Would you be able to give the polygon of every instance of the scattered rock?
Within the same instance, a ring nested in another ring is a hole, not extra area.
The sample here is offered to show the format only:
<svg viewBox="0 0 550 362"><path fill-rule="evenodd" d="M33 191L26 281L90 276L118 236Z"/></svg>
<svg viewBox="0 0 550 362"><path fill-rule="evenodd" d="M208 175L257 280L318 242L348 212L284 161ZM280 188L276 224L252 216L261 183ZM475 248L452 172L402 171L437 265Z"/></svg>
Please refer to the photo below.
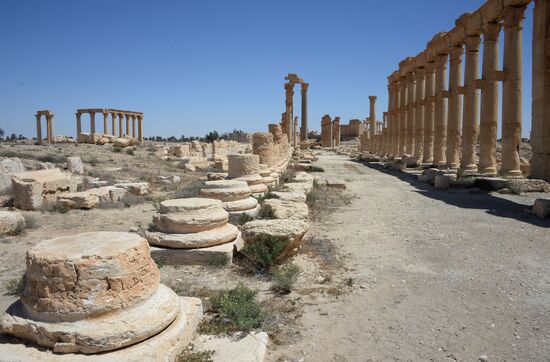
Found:
<svg viewBox="0 0 550 362"><path fill-rule="evenodd" d="M80 175L84 173L84 167L81 158L76 156L71 156L73 157L67 157L67 170L72 173Z"/></svg>
<svg viewBox="0 0 550 362"><path fill-rule="evenodd" d="M21 213L14 211L0 211L0 235L10 234L14 232L23 225L25 224L25 220Z"/></svg>

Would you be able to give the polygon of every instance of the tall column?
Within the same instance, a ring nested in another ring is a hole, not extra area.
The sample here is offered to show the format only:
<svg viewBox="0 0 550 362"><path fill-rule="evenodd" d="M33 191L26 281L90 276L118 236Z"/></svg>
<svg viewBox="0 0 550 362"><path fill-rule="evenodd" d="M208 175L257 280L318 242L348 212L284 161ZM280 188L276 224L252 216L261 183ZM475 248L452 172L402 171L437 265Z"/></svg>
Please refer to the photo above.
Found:
<svg viewBox="0 0 550 362"><path fill-rule="evenodd" d="M290 82L285 83L285 99L286 111L285 128L287 136L289 143L292 142L292 138L293 106L293 98L294 92L293 90L294 84Z"/></svg>
<svg viewBox="0 0 550 362"><path fill-rule="evenodd" d="M125 134L123 135L128 136L130 136L130 115L126 113L127 114L124 114L126 122Z"/></svg>
<svg viewBox="0 0 550 362"><path fill-rule="evenodd" d="M301 117L300 140L305 142L308 138L308 131L307 108L307 95L309 84L307 83L302 83L301 86Z"/></svg>
<svg viewBox="0 0 550 362"><path fill-rule="evenodd" d="M132 121L132 137L135 138L136 138L136 115L131 115Z"/></svg>
<svg viewBox="0 0 550 362"><path fill-rule="evenodd" d="M425 75L426 73L424 68L418 68L415 72L416 85L415 90L416 107L415 114L415 137L414 156L417 157L418 162L421 162L423 157L423 147L424 125L424 117L425 111L424 107L425 103Z"/></svg>
<svg viewBox="0 0 550 362"><path fill-rule="evenodd" d="M123 114L121 113L118 114L119 120L119 127L118 131L119 131L118 137L121 138L123 137Z"/></svg>
<svg viewBox="0 0 550 362"><path fill-rule="evenodd" d="M370 107L369 114L370 133L370 138L374 140L376 121L376 101L377 97L375 96L369 96Z"/></svg>
<svg viewBox="0 0 550 362"><path fill-rule="evenodd" d="M46 116L47 120L47 127L48 133L47 137L48 139L48 143L53 143L54 131L54 123L53 119L54 115L53 114L49 114L51 115Z"/></svg>
<svg viewBox="0 0 550 362"><path fill-rule="evenodd" d="M433 163L434 137L434 126L435 104L435 65L432 61L426 64L425 93L424 125L423 148L423 157L422 162L429 164Z"/></svg>
<svg viewBox="0 0 550 362"><path fill-rule="evenodd" d="M79 138L79 137L82 131L81 117L81 113L77 112L76 115L76 119L77 133L76 138L78 142Z"/></svg>
<svg viewBox="0 0 550 362"><path fill-rule="evenodd" d="M446 76L446 69L448 58L448 54L440 54L436 56L435 63L435 112L434 127L435 131L434 138L434 165L443 168L446 166L446 151L447 123L447 100L445 96Z"/></svg>
<svg viewBox="0 0 550 362"><path fill-rule="evenodd" d="M143 118L142 116L138 116L138 138L140 143L143 143Z"/></svg>
<svg viewBox="0 0 550 362"><path fill-rule="evenodd" d="M479 76L479 52L481 39L479 35L473 35L465 38L466 52L465 77L464 86L464 104L462 136L462 149L461 168L466 171L473 172L477 172L476 155L476 149L478 134L479 110L479 98L475 83Z"/></svg>
<svg viewBox="0 0 550 362"><path fill-rule="evenodd" d="M388 89L388 109L386 114L386 118L385 140L385 144L384 151L385 155L391 154L392 150L391 140L392 140L391 134L392 126L393 126L392 121L393 116L392 112L393 104L393 92L392 87L390 82L387 87Z"/></svg>
<svg viewBox="0 0 550 362"><path fill-rule="evenodd" d="M531 162L531 177L550 181L550 35L548 31L550 27L550 2L543 0L535 0L534 16L533 21L533 65L532 88L532 119L531 142L533 154Z"/></svg>
<svg viewBox="0 0 550 362"><path fill-rule="evenodd" d="M398 146L399 151L398 155L400 157L406 153L406 137L407 115L407 93L408 81L406 77L402 77L400 80L400 96L399 127L399 148Z"/></svg>
<svg viewBox="0 0 550 362"><path fill-rule="evenodd" d="M393 138L392 142L393 146L392 152L395 158L396 157L400 156L399 140L400 118L400 92L399 83L395 82L393 85L394 100L393 113L394 126L393 127Z"/></svg>
<svg viewBox="0 0 550 362"><path fill-rule="evenodd" d="M494 177L497 173L496 151L498 128L498 104L499 100L498 83L496 76L497 68L499 64L499 35L501 28L500 23L485 23L482 29L483 33L483 52L482 79L479 83L478 88L481 88L481 99L479 149L479 172Z"/></svg>
<svg viewBox="0 0 550 362"><path fill-rule="evenodd" d="M112 136L116 136L116 113L111 112L112 122Z"/></svg>
<svg viewBox="0 0 550 362"><path fill-rule="evenodd" d="M104 134L107 135L108 133L108 115L110 115L106 112L103 113L104 119Z"/></svg>
<svg viewBox="0 0 550 362"><path fill-rule="evenodd" d="M92 136L95 132L95 112L90 112L90 133Z"/></svg>
<svg viewBox="0 0 550 362"><path fill-rule="evenodd" d="M415 140L414 142L415 130L414 131L415 123L415 103L416 99L415 90L415 77L414 73L408 73L409 81L408 85L407 102L407 110L406 143L406 154L410 155L414 154L414 148Z"/></svg>
<svg viewBox="0 0 550 362"><path fill-rule="evenodd" d="M461 139L462 102L462 97L460 93L460 89L462 82L462 66L463 46L461 45L450 49L450 61L449 84L449 116L447 128L447 148L446 152L447 166L452 169L457 169L460 165L460 154L459 154Z"/></svg>
<svg viewBox="0 0 550 362"><path fill-rule="evenodd" d="M293 131L292 135L293 143L293 147L296 148L297 146L297 140L298 122L298 117L294 117L293 126Z"/></svg>
<svg viewBox="0 0 550 362"><path fill-rule="evenodd" d="M43 145L42 134L41 119L41 115L37 114L35 115L36 119L37 137L37 141L39 145Z"/></svg>
<svg viewBox="0 0 550 362"><path fill-rule="evenodd" d="M502 122L502 161L501 172L503 176L514 177L521 177L519 150L522 133L522 24L526 7L506 7L504 13L504 41L503 68L504 72L503 95Z"/></svg>

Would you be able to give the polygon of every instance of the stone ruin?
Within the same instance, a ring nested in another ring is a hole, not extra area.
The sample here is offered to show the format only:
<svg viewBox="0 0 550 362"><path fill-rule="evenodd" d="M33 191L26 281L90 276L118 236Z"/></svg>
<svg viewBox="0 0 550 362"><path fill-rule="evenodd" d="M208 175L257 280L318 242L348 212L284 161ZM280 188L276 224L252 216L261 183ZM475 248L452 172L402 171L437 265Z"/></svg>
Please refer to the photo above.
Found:
<svg viewBox="0 0 550 362"><path fill-rule="evenodd" d="M2 359L22 361L114 361L174 360L177 353L188 344L202 316L202 307L200 299L179 297L172 290L160 283L160 271L149 255L149 247L146 240L135 234L115 232L92 232L41 241L27 252L27 266L24 291L20 299L11 305L0 320L0 332L20 338L31 343L28 347L16 341L2 343Z"/></svg>
<svg viewBox="0 0 550 362"><path fill-rule="evenodd" d="M125 147L143 143L143 113L139 112L114 109L93 108L91 109L78 109L76 113L77 135L77 139L79 143L86 143L102 145L112 143L118 147ZM82 124L81 120L82 114L89 114L90 120L90 132L86 133L82 132ZM103 114L103 133L96 132L95 114ZM109 115L111 115L112 127L109 133ZM118 118L118 130L117 127L117 116ZM124 119L125 121L125 129L124 126Z"/></svg>
<svg viewBox="0 0 550 362"><path fill-rule="evenodd" d="M205 181L200 191L201 197L216 199L222 201L222 206L229 214L229 222L233 224L238 224L240 218L243 213L253 218L257 217L260 210L257 199L253 197L247 182L238 180L220 180L218 181Z"/></svg>
<svg viewBox="0 0 550 362"><path fill-rule="evenodd" d="M251 191L253 196L258 196L268 191L268 186L264 183L264 179L260 174L260 167L259 169L260 161L259 156L254 154L245 154L241 155L228 155L228 178L237 180L246 181Z"/></svg>
<svg viewBox="0 0 550 362"><path fill-rule="evenodd" d="M14 206L20 209L27 210L35 210L40 208L44 202L51 201L55 201L60 193L76 192L78 183L70 174L57 169L46 169L48 170L28 171L19 173L12 175L12 190L14 197Z"/></svg>
<svg viewBox="0 0 550 362"><path fill-rule="evenodd" d="M223 260L228 264L232 264L233 252L241 249L243 245L239 229L228 222L230 214L224 209L220 200L204 198L188 198L184 199L174 199L161 202L158 213L153 217L153 229L144 233L152 248L151 255L160 257L172 264L203 264Z"/></svg>

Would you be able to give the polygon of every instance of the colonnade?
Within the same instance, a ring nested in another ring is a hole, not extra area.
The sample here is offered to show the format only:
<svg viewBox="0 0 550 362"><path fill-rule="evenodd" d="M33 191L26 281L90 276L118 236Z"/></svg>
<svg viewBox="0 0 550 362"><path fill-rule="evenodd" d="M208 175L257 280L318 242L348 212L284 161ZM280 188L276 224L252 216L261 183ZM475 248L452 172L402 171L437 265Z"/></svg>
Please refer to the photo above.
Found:
<svg viewBox="0 0 550 362"><path fill-rule="evenodd" d="M37 140L38 144L43 145L42 130L42 124L41 119L43 115L46 119L46 143L53 143L54 131L54 124L53 120L54 114L47 110L40 110L42 111L37 111L35 115L36 119L37 136Z"/></svg>
<svg viewBox="0 0 550 362"><path fill-rule="evenodd" d="M522 133L522 26L526 8L533 0L489 0L474 12L464 14L456 20L456 27L449 31L437 34L427 44L427 48L414 57L409 57L400 62L398 69L388 77L389 100L388 104L387 121L380 132L382 144L374 151L391 157L414 156L422 163L435 165L440 168L461 169L467 172L476 172L490 176L500 174L507 177L522 177L519 151ZM550 0L534 0L533 65L531 146L533 153L531 164L531 177L550 180ZM501 164L497 163L496 151L498 134L499 105L502 113ZM503 66L499 70L499 38L502 31L504 35ZM499 96L499 83L502 83L502 100ZM483 56L480 60L480 47L483 46ZM480 153L477 158L477 143ZM449 78L447 82L447 67Z"/></svg>
<svg viewBox="0 0 550 362"><path fill-rule="evenodd" d="M99 114L103 115L103 134L118 137L130 136L139 140L141 144L143 141L143 113L139 112L127 111L112 109L78 109L76 113L77 131L77 138L82 132L82 125L81 118L82 114L89 114L90 118L90 134L96 134L95 114ZM111 115L111 132L109 132L109 115ZM117 126L117 117L118 119L118 129Z"/></svg>
<svg viewBox="0 0 550 362"><path fill-rule="evenodd" d="M281 126L283 133L287 135L289 141L294 145L298 143L296 139L296 133L298 133L297 126L294 125L293 107L294 85L299 83L301 86L301 126L299 132L299 137L300 141L306 141L308 137L308 127L307 104L307 93L309 88L309 84L295 74L288 74L285 78L288 82L284 84L285 92L285 111L282 115L282 119Z"/></svg>

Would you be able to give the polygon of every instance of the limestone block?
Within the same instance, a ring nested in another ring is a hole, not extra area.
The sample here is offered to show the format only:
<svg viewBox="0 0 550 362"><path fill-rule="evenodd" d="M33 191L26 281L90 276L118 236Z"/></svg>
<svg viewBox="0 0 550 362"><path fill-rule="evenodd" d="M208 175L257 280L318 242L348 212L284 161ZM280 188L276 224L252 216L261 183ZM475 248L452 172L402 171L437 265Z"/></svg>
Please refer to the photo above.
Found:
<svg viewBox="0 0 550 362"><path fill-rule="evenodd" d="M251 185L249 186L252 194L255 195L260 195L265 193L268 191L268 187L266 184L262 183L261 184L253 185Z"/></svg>
<svg viewBox="0 0 550 362"><path fill-rule="evenodd" d="M312 183L313 183L314 179L315 178L311 175L305 172L296 172L294 179L293 178L292 182Z"/></svg>
<svg viewBox="0 0 550 362"><path fill-rule="evenodd" d="M84 191L89 194L97 196L100 204L104 204L111 203L112 201L110 191L110 187L101 187L99 188L94 188ZM64 196L66 195L62 195L60 196Z"/></svg>
<svg viewBox="0 0 550 362"><path fill-rule="evenodd" d="M224 201L225 202L240 200L250 197L251 191L248 185L245 181L231 180L221 180L217 181L206 181L200 191L200 195L207 198L212 198Z"/></svg>
<svg viewBox="0 0 550 362"><path fill-rule="evenodd" d="M85 133L81 132L77 137L78 144L79 143L91 143L89 142L90 138L90 134L89 133Z"/></svg>
<svg viewBox="0 0 550 362"><path fill-rule="evenodd" d="M25 224L25 220L21 213L14 211L6 211L0 210L0 235L9 234L15 232L17 229Z"/></svg>
<svg viewBox="0 0 550 362"><path fill-rule="evenodd" d="M239 211L244 211L254 209L258 206L258 201L256 198L252 197L247 197L247 198L239 200L226 202L223 203L223 208L228 211L230 212Z"/></svg>
<svg viewBox="0 0 550 362"><path fill-rule="evenodd" d="M52 169L56 168L56 167L53 163L49 162L39 162L36 167L37 170L41 170Z"/></svg>
<svg viewBox="0 0 550 362"><path fill-rule="evenodd" d="M25 171L25 168L19 158L5 158L0 161L0 193L5 193L9 192L12 188L12 176L15 174L20 173Z"/></svg>
<svg viewBox="0 0 550 362"><path fill-rule="evenodd" d="M313 189L313 185L308 183L298 183L292 182L290 183L285 183L282 187L282 191L287 192L292 192L303 193L307 194L308 193Z"/></svg>
<svg viewBox="0 0 550 362"><path fill-rule="evenodd" d="M237 237L239 232L237 227L227 223L219 227L195 233L180 234L176 233L166 233L151 231L146 232L145 236L151 245L163 247L182 249L186 249L201 248L218 245L234 241Z"/></svg>
<svg viewBox="0 0 550 362"><path fill-rule="evenodd" d="M195 233L212 229L222 226L228 222L228 213L219 204L219 208L215 209L210 209L198 210L190 212L179 212L163 213L161 212L153 217L153 221L157 230L167 233L179 233L183 234L188 233ZM210 199L202 199L206 201ZM187 200L185 199L177 199L180 200Z"/></svg>
<svg viewBox="0 0 550 362"><path fill-rule="evenodd" d="M71 156L73 157L67 157L67 170L72 173L78 174L80 175L84 173L84 167L81 158L76 156Z"/></svg>
<svg viewBox="0 0 550 362"><path fill-rule="evenodd" d="M182 169L185 171L192 172L196 171L197 168L195 166L188 162L184 162L186 163L180 163L178 166L178 168Z"/></svg>
<svg viewBox="0 0 550 362"><path fill-rule="evenodd" d="M207 173L207 179L210 181L223 180L227 178L228 176L228 174L227 173L219 172L211 172Z"/></svg>
<svg viewBox="0 0 550 362"><path fill-rule="evenodd" d="M140 196L147 195L149 192L149 184L146 182L136 182L132 183L118 183L114 185L116 187L125 189L127 192L133 195Z"/></svg>
<svg viewBox="0 0 550 362"><path fill-rule="evenodd" d="M100 202L99 195L87 192L77 192L75 193L63 193L57 196L57 203L63 206L74 209L88 209L97 208Z"/></svg>
<svg viewBox="0 0 550 362"><path fill-rule="evenodd" d="M439 174L435 176L435 180L434 187L437 189L447 189L450 187L451 183L451 177L448 175L439 175Z"/></svg>
<svg viewBox="0 0 550 362"><path fill-rule="evenodd" d="M235 362L263 362L266 354L269 340L267 333L263 332L252 332L244 336L239 333L226 336L201 335L197 338L195 346L198 350L213 350L217 352L212 357L214 362L224 362L228 361Z"/></svg>
<svg viewBox="0 0 550 362"><path fill-rule="evenodd" d="M242 226L241 230L243 239L246 244L254 243L260 240L263 235L267 235L280 238L284 238L289 240L289 244L283 254L284 255L288 254L294 249L298 247L309 226L308 222L303 220L287 219L272 219L268 220L257 220L251 221Z"/></svg>
<svg viewBox="0 0 550 362"><path fill-rule="evenodd" d="M272 191L274 192L270 192L281 200L286 201L305 202L306 200L306 194L303 192L292 192Z"/></svg>
<svg viewBox="0 0 550 362"><path fill-rule="evenodd" d="M309 220L309 211L308 207L304 202L288 201L273 198L271 199L267 199L262 202L262 213L266 213L271 215L273 219L292 219Z"/></svg>
<svg viewBox="0 0 550 362"><path fill-rule="evenodd" d="M159 284L160 274L156 265L149 255L149 247L145 239L135 234L116 232L91 232L61 237L40 242L27 252L27 267L25 292L21 298L28 316L38 320L56 322L77 320L110 312L131 306L147 298L155 293Z"/></svg>
<svg viewBox="0 0 550 362"><path fill-rule="evenodd" d="M256 218L258 217L261 210L261 208L259 204L254 208L250 209L241 211L229 211L229 221L231 224L238 225L240 224L240 219L243 214L245 214L252 218Z"/></svg>
<svg viewBox="0 0 550 362"><path fill-rule="evenodd" d="M53 195L60 192L74 191L77 185L68 174L64 173L58 169L49 169L47 170L29 171L12 175L12 186L14 198L14 203L15 207L27 210L35 210L41 206L45 196L49 195Z"/></svg>
<svg viewBox="0 0 550 362"><path fill-rule="evenodd" d="M122 148L127 147L131 145L131 140L128 138L117 138L115 139L114 140L114 147L118 147Z"/></svg>
<svg viewBox="0 0 550 362"><path fill-rule="evenodd" d="M540 218L546 218L550 217L550 199L544 199L540 198L535 200L532 210L534 214Z"/></svg>
<svg viewBox="0 0 550 362"><path fill-rule="evenodd" d="M44 189L42 183L35 181L28 181L24 179L18 179L14 177L12 179L12 185L14 200L14 207L25 210L34 210L39 209L42 205Z"/></svg>
<svg viewBox="0 0 550 362"><path fill-rule="evenodd" d="M228 160L228 170L229 178L237 178L242 176L253 175L259 175L259 156L252 154L234 154L227 156Z"/></svg>

